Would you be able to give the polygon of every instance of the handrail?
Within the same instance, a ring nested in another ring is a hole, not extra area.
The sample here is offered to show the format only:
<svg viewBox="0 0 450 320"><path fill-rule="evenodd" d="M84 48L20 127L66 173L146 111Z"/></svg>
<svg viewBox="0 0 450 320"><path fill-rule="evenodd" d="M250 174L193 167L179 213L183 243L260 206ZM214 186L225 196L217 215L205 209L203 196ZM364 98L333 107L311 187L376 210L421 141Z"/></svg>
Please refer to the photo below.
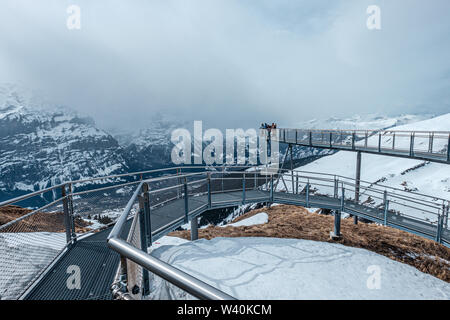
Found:
<svg viewBox="0 0 450 320"><path fill-rule="evenodd" d="M110 248L121 254L121 256L131 260L180 288L200 299L221 300L234 300L235 298L186 273L168 264L161 260L151 256L145 252L130 245L125 241L119 238L122 230L133 205L142 188L144 181L138 185L123 212L114 226L107 239L107 243Z"/></svg>
<svg viewBox="0 0 450 320"><path fill-rule="evenodd" d="M108 239L108 246L115 250L123 256L142 266L146 269L152 272L199 299L218 300L235 300L235 298L194 277L179 269L174 267L169 264L146 253L128 244L126 241L114 237Z"/></svg>

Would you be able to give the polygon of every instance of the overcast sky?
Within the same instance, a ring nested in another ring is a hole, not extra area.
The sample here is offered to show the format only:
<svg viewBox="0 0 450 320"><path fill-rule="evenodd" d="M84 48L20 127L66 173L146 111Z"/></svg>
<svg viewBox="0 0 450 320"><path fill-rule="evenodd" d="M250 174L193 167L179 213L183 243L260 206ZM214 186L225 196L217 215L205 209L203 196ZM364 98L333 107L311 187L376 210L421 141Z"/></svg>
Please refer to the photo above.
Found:
<svg viewBox="0 0 450 320"><path fill-rule="evenodd" d="M239 0L70 0L0 0L0 82L19 82L31 88L45 91L58 101L91 116L103 127L119 126L134 128L147 126L157 111L189 120L204 120L208 126L225 127L253 127L264 121L287 125L313 118L351 115L355 113L450 112L450 1L446 0L341 0ZM70 30L66 27L67 9L73 3L81 8L81 30ZM374 3L381 8L381 30L368 30L366 8Z"/></svg>

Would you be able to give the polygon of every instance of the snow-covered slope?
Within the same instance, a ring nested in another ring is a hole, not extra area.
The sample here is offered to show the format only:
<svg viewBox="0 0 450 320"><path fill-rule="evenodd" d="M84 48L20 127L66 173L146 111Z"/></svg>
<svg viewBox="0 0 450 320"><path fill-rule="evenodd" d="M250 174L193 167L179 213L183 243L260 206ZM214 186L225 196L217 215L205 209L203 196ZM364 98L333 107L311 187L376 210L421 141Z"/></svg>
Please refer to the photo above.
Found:
<svg viewBox="0 0 450 320"><path fill-rule="evenodd" d="M152 252L153 255L223 291L239 299L450 299L450 284L423 273L412 267L363 249L348 247L338 244L295 239L259 238L216 238L208 241L203 239L193 242L179 242L174 245L162 246ZM193 297L155 276L155 281L151 281L152 286L150 299L188 299Z"/></svg>
<svg viewBox="0 0 450 320"><path fill-rule="evenodd" d="M436 115L423 113L425 114L402 114L395 116L389 116L373 114L363 115L355 115L349 118L342 118L332 117L324 119L314 119L307 121L297 123L295 127L305 129L352 129L356 130L385 129L393 127L417 122L436 117Z"/></svg>
<svg viewBox="0 0 450 320"><path fill-rule="evenodd" d="M363 153L361 165L361 180L390 186L446 199L450 199L450 166L448 165L394 157L369 154ZM356 169L356 153L344 151L340 151L335 154L320 159L299 168L297 170L327 173L350 177L354 177ZM450 130L450 113L430 119L418 122L395 127L395 130L442 131L446 131ZM447 147L445 141L441 141L441 146L437 145L434 147L439 148ZM415 142L418 144L421 143L427 144L428 140ZM377 140L378 137L370 137L369 144L373 139ZM397 145L402 142L398 139ZM410 142L405 140L404 144Z"/></svg>
<svg viewBox="0 0 450 320"><path fill-rule="evenodd" d="M60 106L48 104L15 86L9 85L0 87L0 190L2 195L11 196L18 192L28 192L73 179L101 176L127 171L127 165L117 142L112 136L96 127L92 119L80 117L74 112Z"/></svg>

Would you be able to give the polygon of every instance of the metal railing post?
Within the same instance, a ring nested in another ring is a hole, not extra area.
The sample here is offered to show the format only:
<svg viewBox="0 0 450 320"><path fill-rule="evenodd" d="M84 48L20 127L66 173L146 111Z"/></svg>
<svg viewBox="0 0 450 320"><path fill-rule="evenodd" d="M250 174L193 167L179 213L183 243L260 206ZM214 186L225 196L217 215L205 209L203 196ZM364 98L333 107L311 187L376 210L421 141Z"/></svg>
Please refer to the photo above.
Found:
<svg viewBox="0 0 450 320"><path fill-rule="evenodd" d="M191 241L199 240L198 239L198 219L199 218L195 217L193 218L192 218L190 223L191 225L190 236L191 234Z"/></svg>
<svg viewBox="0 0 450 320"><path fill-rule="evenodd" d="M246 179L245 172L243 173L242 186L242 204L245 204L246 192Z"/></svg>
<svg viewBox="0 0 450 320"><path fill-rule="evenodd" d="M273 174L271 174L270 187L270 200L273 204L274 194L274 187Z"/></svg>
<svg viewBox="0 0 450 320"><path fill-rule="evenodd" d="M381 153L381 145L382 137L381 133L379 133L378 146L378 152Z"/></svg>
<svg viewBox="0 0 450 320"><path fill-rule="evenodd" d="M341 223L341 212L338 210L334 210L334 228L333 232L330 232L330 235L331 239L336 240L338 240L342 238L340 231Z"/></svg>
<svg viewBox="0 0 450 320"><path fill-rule="evenodd" d="M145 203L144 194L138 195L139 209L138 213L139 215L140 239L140 248L143 252L148 253L148 247L147 236L148 232L146 222ZM142 271L142 295L145 296L149 294L149 277L148 270L144 269ZM143 186L140 191L145 192Z"/></svg>
<svg viewBox="0 0 450 320"><path fill-rule="evenodd" d="M387 226L387 218L389 207L389 200L387 198L387 191L385 190L383 195L384 209L384 226Z"/></svg>
<svg viewBox="0 0 450 320"><path fill-rule="evenodd" d="M438 221L436 235L436 242L441 243L442 225L442 220L443 215L439 214L438 217Z"/></svg>
<svg viewBox="0 0 450 320"><path fill-rule="evenodd" d="M189 222L188 217L189 212L188 197L188 191L187 178L185 177L184 185L184 189L185 207L185 223L187 223Z"/></svg>
<svg viewBox="0 0 450 320"><path fill-rule="evenodd" d="M299 185L298 181L299 182L298 172L296 172L296 180L295 193L298 194L298 189Z"/></svg>
<svg viewBox="0 0 450 320"><path fill-rule="evenodd" d="M432 152L433 148L434 132L430 132L432 133L429 133L429 143L428 152L430 153L434 153Z"/></svg>
<svg viewBox="0 0 450 320"><path fill-rule="evenodd" d="M73 189L72 183L69 183L69 191L68 195L69 207L70 220L71 226L71 237L73 242L76 242L77 240L76 236L75 221L75 217L73 203L73 197L72 195L73 191L72 187Z"/></svg>
<svg viewBox="0 0 450 320"><path fill-rule="evenodd" d="M352 150L356 149L355 148L355 138L356 134L354 130L352 133Z"/></svg>
<svg viewBox="0 0 450 320"><path fill-rule="evenodd" d="M145 234L147 243L150 247L152 244L152 237L151 216L151 211L150 198L149 187L148 183L143 183L142 188L144 204L143 209L144 207L144 220L146 233Z"/></svg>
<svg viewBox="0 0 450 320"><path fill-rule="evenodd" d="M341 185L342 189L341 202L341 210L339 211L344 212L345 206L345 190L343 182Z"/></svg>
<svg viewBox="0 0 450 320"><path fill-rule="evenodd" d="M330 130L329 137L329 145L331 149L332 147L332 133Z"/></svg>
<svg viewBox="0 0 450 320"><path fill-rule="evenodd" d="M338 198L338 180L336 176L334 176L334 198Z"/></svg>
<svg viewBox="0 0 450 320"><path fill-rule="evenodd" d="M410 136L410 155L411 157L414 156L414 138L415 136L413 131Z"/></svg>
<svg viewBox="0 0 450 320"><path fill-rule="evenodd" d="M450 162L450 135L449 133L447 148L447 162Z"/></svg>
<svg viewBox="0 0 450 320"><path fill-rule="evenodd" d="M208 172L207 177L207 183L208 199L208 207L210 208L212 207L211 194L211 174L212 173Z"/></svg>
<svg viewBox="0 0 450 320"><path fill-rule="evenodd" d="M61 192L63 200L63 201L64 223L66 236L66 242L70 244L72 237L71 219L69 209L69 203L68 198L66 195L66 185L61 186Z"/></svg>
<svg viewBox="0 0 450 320"><path fill-rule="evenodd" d="M365 134L365 145L364 143L366 150L368 146L368 131L366 131Z"/></svg>
<svg viewBox="0 0 450 320"><path fill-rule="evenodd" d="M394 131L393 133L393 137L392 146L392 150L396 149L395 148L395 141L396 135Z"/></svg>
<svg viewBox="0 0 450 320"><path fill-rule="evenodd" d="M309 194L310 186L309 179L307 180L306 189L306 207L309 207Z"/></svg>
<svg viewBox="0 0 450 320"><path fill-rule="evenodd" d="M309 131L309 146L312 146L312 131Z"/></svg>

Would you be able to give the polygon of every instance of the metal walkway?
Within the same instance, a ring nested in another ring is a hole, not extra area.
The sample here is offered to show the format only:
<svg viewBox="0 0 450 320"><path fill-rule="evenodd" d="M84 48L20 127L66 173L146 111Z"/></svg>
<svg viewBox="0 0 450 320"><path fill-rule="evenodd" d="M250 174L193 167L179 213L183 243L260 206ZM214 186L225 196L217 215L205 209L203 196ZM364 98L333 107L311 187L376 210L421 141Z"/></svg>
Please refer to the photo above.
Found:
<svg viewBox="0 0 450 320"><path fill-rule="evenodd" d="M440 163L450 164L450 132L446 131L407 131L385 130L325 130L293 129L281 128L276 130L276 134L273 134L273 139L283 143L312 147L330 149L349 151L358 151L366 153L376 154L429 161Z"/></svg>
<svg viewBox="0 0 450 320"><path fill-rule="evenodd" d="M26 299L39 300L67 299L71 300L84 299L111 299L110 287L117 269L119 261L119 255L107 247L106 239L111 227L102 231L77 241L57 262L46 274L26 297ZM343 204L340 199L326 196L299 194L293 194L282 192L274 192L258 190L247 190L244 195L242 191L218 193L211 195L211 206L208 206L208 195L192 196L188 198L189 212L189 220L211 209L237 206L244 203L269 202L315 207L342 211L379 223L385 223L389 226L417 234L434 240L437 227L406 217L400 216L393 210L388 211L386 216L384 209L376 209L347 200ZM172 231L185 223L185 199L174 199L163 206L152 208L151 214L152 237L154 241ZM82 281L89 285L82 285L80 290L67 290L66 281L68 275L66 271L69 265L76 265L80 267ZM442 235L442 240L445 245L450 245L450 230L444 229ZM128 232L130 224L129 220L123 236Z"/></svg>

